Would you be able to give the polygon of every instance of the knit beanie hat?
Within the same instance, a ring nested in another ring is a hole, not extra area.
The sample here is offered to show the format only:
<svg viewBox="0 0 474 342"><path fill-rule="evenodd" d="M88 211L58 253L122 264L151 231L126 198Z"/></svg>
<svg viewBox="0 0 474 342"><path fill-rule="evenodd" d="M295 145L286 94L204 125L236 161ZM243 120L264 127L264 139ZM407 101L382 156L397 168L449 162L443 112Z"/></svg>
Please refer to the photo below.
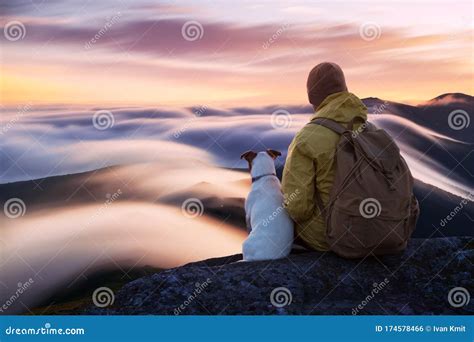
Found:
<svg viewBox="0 0 474 342"><path fill-rule="evenodd" d="M345 91L347 91L347 88L344 75L342 70L336 63L323 62L314 67L309 73L307 81L307 89L309 102L313 105L316 110L326 97L334 93Z"/></svg>

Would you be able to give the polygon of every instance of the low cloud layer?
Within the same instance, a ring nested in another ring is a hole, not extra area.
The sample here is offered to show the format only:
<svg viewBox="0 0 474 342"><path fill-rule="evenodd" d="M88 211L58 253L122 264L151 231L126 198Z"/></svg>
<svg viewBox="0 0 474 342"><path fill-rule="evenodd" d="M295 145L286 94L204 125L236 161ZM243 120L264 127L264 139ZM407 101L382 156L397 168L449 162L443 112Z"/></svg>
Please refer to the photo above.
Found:
<svg viewBox="0 0 474 342"><path fill-rule="evenodd" d="M306 107L286 107L275 110L276 106L255 109L247 108L230 109L190 108L181 110L140 108L106 110L104 125L94 119L98 111L83 111L67 114L62 111L54 112L30 113L15 120L14 112L3 123L3 134L6 138L1 143L2 158L1 177L2 183L86 171L113 165L145 163L185 165L193 161L230 168L245 168L245 163L239 159L241 153L247 150L264 150L270 148L282 151L283 156L277 160L277 165L283 165L288 146L296 132L309 120L310 114L306 114ZM470 176L466 169L458 166L466 157L471 145L457 138L454 129L450 136L436 130L435 126L428 128L396 115L384 113L371 115L371 120L388 131L398 142L414 170L415 177L458 195L468 192ZM430 168L438 177L424 177L423 168ZM447 176L445 170L452 170ZM266 111L273 110L273 114Z"/></svg>
<svg viewBox="0 0 474 342"><path fill-rule="evenodd" d="M5 303L15 292L19 282L24 283L33 278L33 284L29 290L24 292L20 301L16 301L7 309L9 314L24 312L25 308L37 305L60 289L64 290L81 281L83 277L98 270L118 268L124 270L147 265L162 268L175 267L193 261L239 253L246 232L207 217L191 218L183 215L180 209L167 206L142 203L114 203L107 207L97 205L63 209L32 215L10 223L7 228L2 227L2 253L7 257L0 267L1 281L0 302Z"/></svg>

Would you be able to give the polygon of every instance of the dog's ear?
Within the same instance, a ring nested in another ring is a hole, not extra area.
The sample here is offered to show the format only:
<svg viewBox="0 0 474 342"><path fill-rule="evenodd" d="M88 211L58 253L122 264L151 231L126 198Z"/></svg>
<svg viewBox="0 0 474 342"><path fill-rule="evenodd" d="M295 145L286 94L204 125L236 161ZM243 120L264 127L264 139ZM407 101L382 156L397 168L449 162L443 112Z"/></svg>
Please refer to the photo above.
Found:
<svg viewBox="0 0 474 342"><path fill-rule="evenodd" d="M281 152L276 150L268 149L266 151L271 158L272 156L272 159L276 159L279 156L281 156Z"/></svg>
<svg viewBox="0 0 474 342"><path fill-rule="evenodd" d="M257 153L253 151L245 151L240 157L240 159L244 159L248 161L249 163L250 164L257 155Z"/></svg>
<svg viewBox="0 0 474 342"><path fill-rule="evenodd" d="M249 166L249 170L251 171L252 167L252 162L253 160L257 155L258 154L253 151L247 151L243 153L240 158L243 159L244 159L248 162Z"/></svg>

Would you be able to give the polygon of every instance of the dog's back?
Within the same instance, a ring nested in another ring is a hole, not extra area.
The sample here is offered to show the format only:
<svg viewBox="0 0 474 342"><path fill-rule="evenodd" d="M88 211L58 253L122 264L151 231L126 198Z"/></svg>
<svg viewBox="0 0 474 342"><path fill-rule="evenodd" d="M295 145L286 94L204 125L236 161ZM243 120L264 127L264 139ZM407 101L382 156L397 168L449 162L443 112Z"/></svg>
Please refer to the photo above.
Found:
<svg viewBox="0 0 474 342"><path fill-rule="evenodd" d="M251 231L248 237L243 244L243 257L245 261L276 259L285 257L290 253L293 241L293 222L284 208L280 182L276 176L273 161L268 155L259 153L258 157L254 158L252 168L253 184L245 203L247 223Z"/></svg>

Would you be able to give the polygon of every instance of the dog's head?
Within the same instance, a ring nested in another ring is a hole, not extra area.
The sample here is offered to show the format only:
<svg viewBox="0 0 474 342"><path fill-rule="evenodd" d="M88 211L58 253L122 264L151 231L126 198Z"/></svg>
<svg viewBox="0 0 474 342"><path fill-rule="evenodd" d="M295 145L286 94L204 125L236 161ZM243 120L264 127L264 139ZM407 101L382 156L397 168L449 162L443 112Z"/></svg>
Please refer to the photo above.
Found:
<svg viewBox="0 0 474 342"><path fill-rule="evenodd" d="M256 163L263 164L267 164L270 162L274 169L274 165L273 160L274 160L279 156L281 156L281 152L275 150L269 149L265 151L257 153L253 151L247 151L241 155L240 159L244 159L248 162L249 166L249 169L250 173L252 170L252 166L256 164Z"/></svg>

